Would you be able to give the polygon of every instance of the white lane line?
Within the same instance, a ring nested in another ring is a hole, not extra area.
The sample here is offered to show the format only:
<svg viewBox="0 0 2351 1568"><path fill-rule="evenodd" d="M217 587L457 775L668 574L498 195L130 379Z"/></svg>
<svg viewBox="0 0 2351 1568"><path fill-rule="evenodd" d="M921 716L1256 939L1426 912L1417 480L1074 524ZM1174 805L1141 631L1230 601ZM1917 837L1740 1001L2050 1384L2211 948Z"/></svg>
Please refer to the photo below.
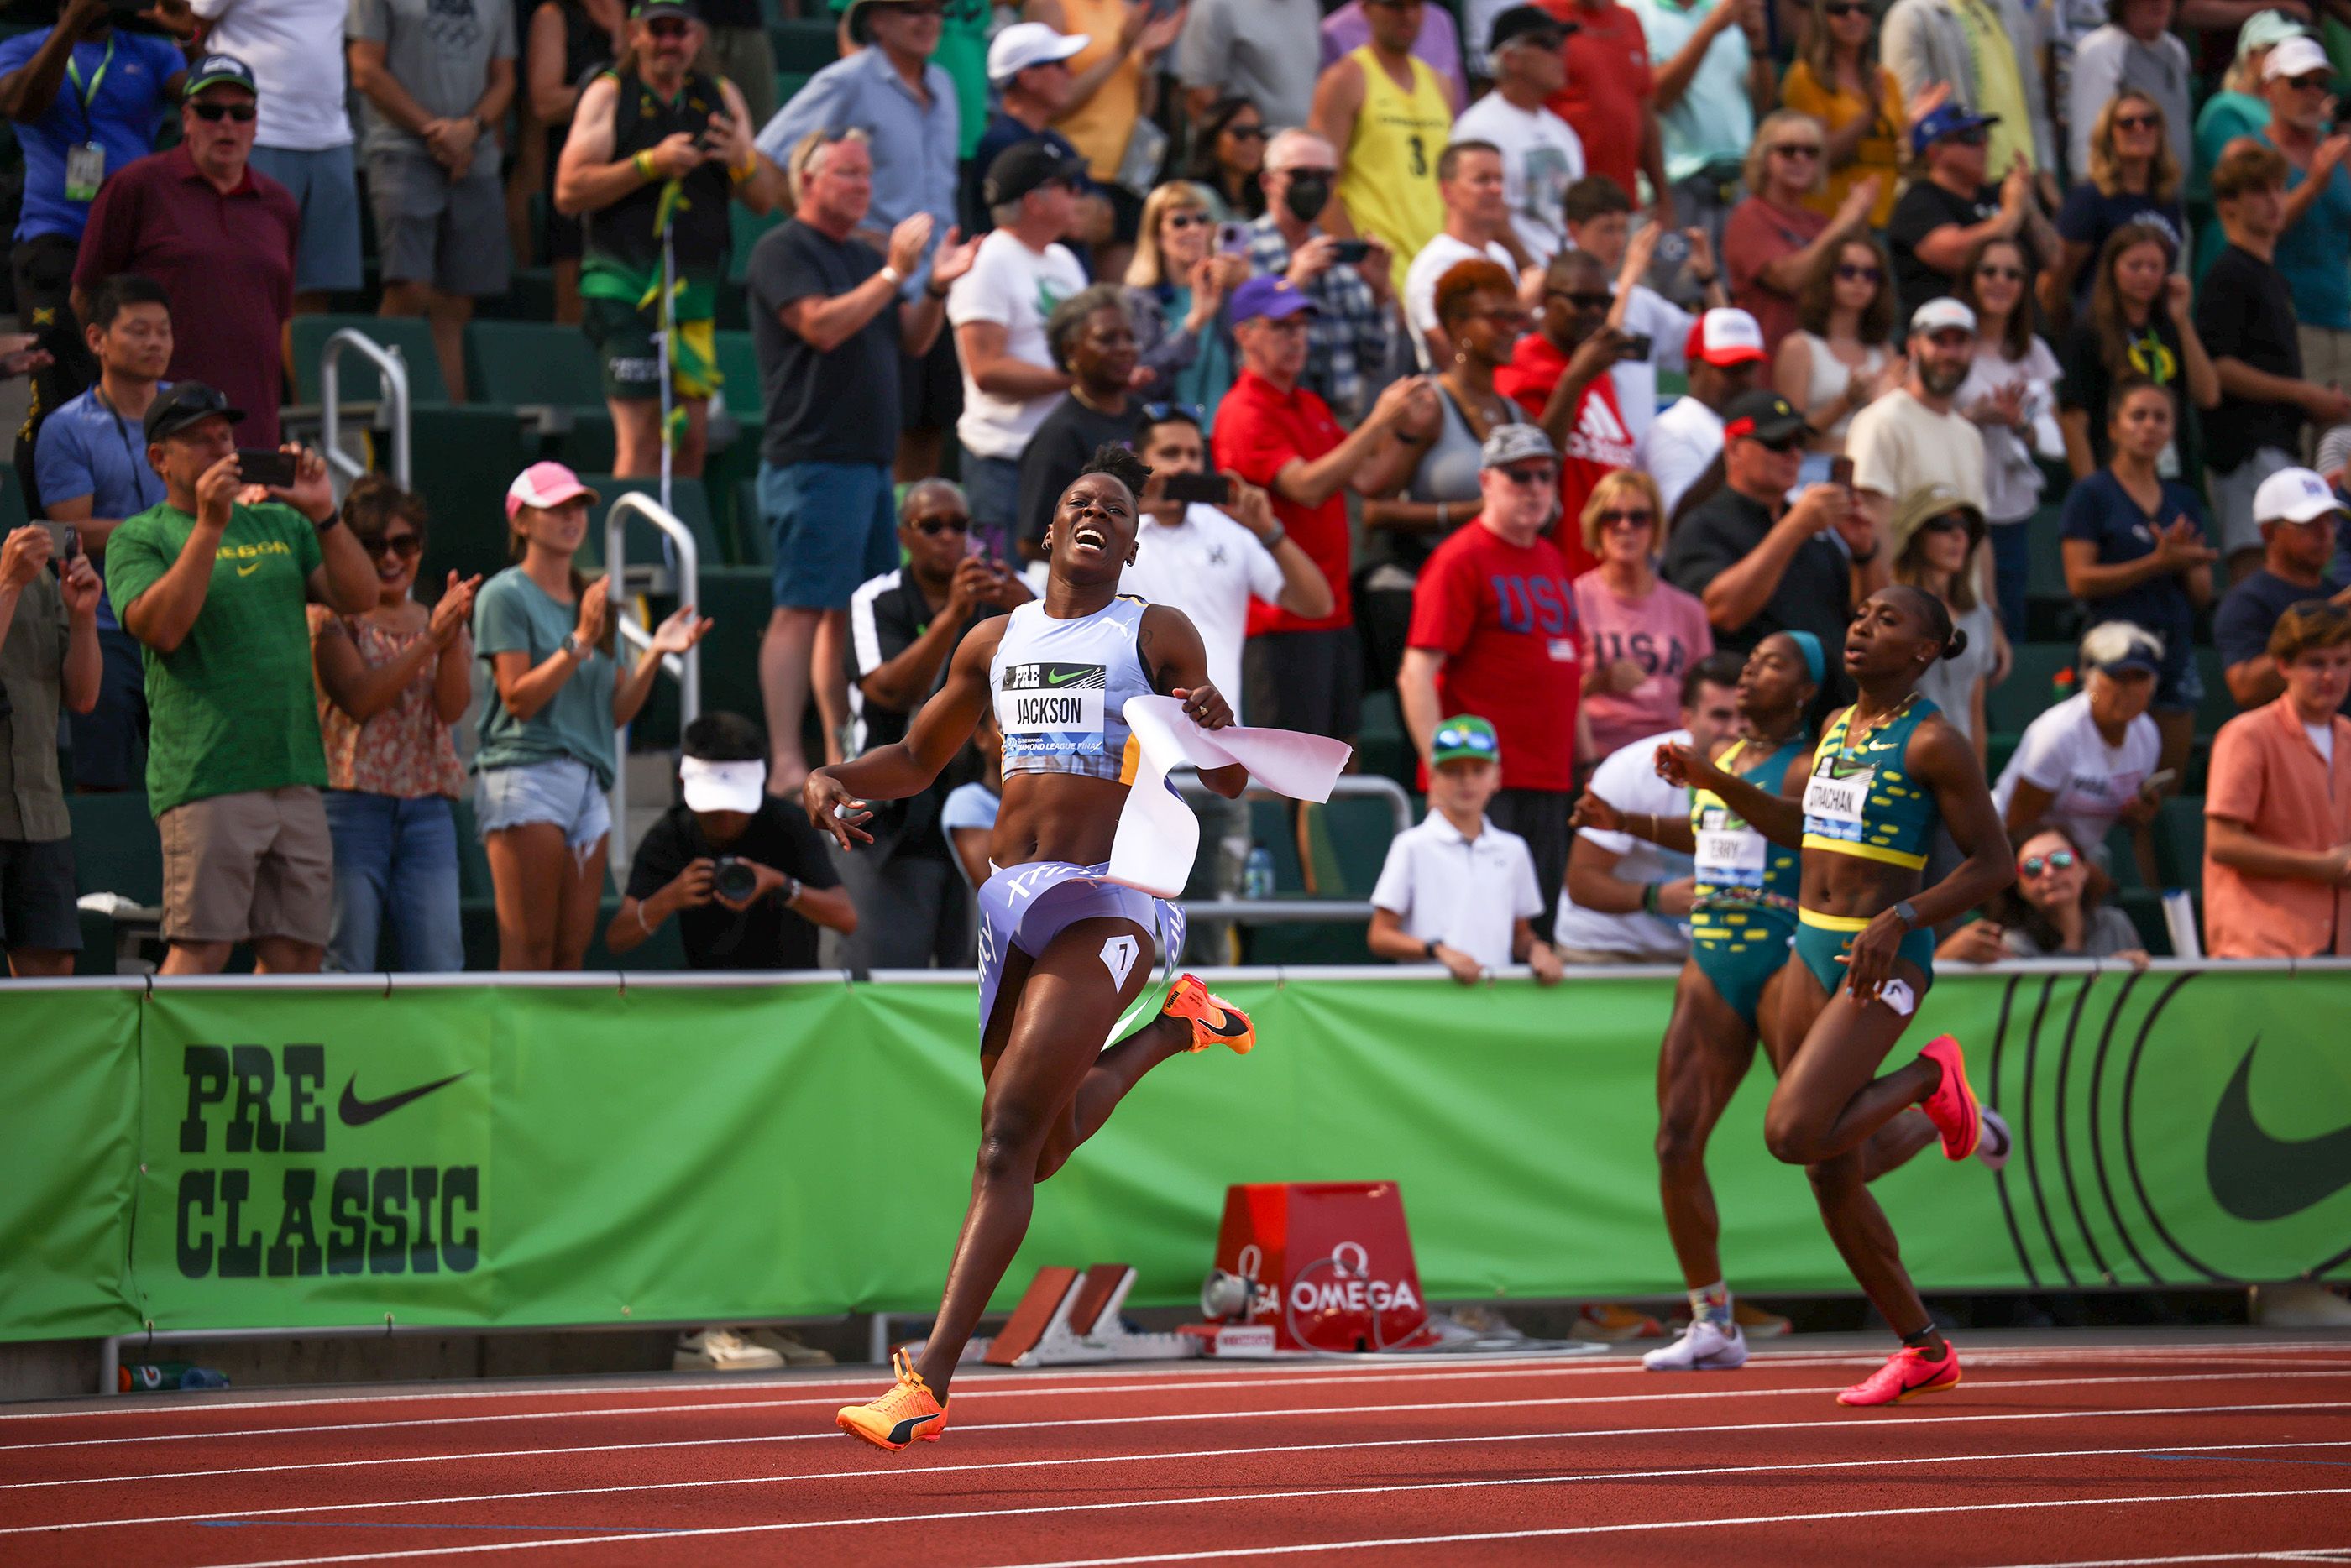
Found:
<svg viewBox="0 0 2351 1568"><path fill-rule="evenodd" d="M0 1482L0 1492L232 1475L506 1459L828 1439L838 1434L823 1429L726 1438L559 1446L526 1449L388 1455L353 1459ZM1455 1400L1144 1414L963 1425L964 1432L1053 1429L1199 1421L1226 1421L1493 1408L1492 1400ZM1964 1386L1973 1389L2027 1389L2225 1381L2234 1383L2275 1380L2308 1381L2319 1377L2351 1377L2351 1373L2281 1373L2163 1374L2064 1378L1980 1380ZM1571 1397L1542 1401L1548 1408L1766 1397L1818 1397L1837 1392L1834 1385L1765 1388L1720 1387L1689 1391Z"/></svg>
<svg viewBox="0 0 2351 1568"><path fill-rule="evenodd" d="M1377 1439L1179 1451L1066 1456L1061 1458L920 1466L919 1475L958 1475L1016 1469L1046 1470L1077 1467L1211 1458L1525 1442L1856 1428L1850 1417L1822 1419ZM0 1528L0 1535L180 1521L554 1499L566 1497L870 1479L876 1471L862 1469L544 1489L405 1499L226 1510L168 1516L147 1514L111 1520L68 1521ZM2351 1409L2351 1401L2283 1405L2263 1404L1879 1417L1867 1422L1868 1428L2091 1419L2126 1417L2235 1414ZM2203 1445L2208 1449L2273 1447L2298 1449L2330 1445L2312 1441L2255 1445ZM2187 1451L2177 1448L2141 1447L2134 1452Z"/></svg>
<svg viewBox="0 0 2351 1568"><path fill-rule="evenodd" d="M0 1528L0 1535L35 1533L407 1508L450 1506L647 1491L691 1492L711 1488L863 1479L872 1473L825 1471L413 1499L222 1510L171 1515L147 1515ZM1326 1453L1400 1448L1428 1449L1470 1445L1623 1437L1635 1432L1541 1432L1215 1449L1166 1453L1080 1456L1050 1460L1019 1460L925 1466L917 1473L925 1477L1024 1469L1235 1458L1253 1459L1302 1452ZM1990 1452L1962 1455L1771 1463L1772 1473L1873 1466L1900 1466L1978 1461L2320 1449L2351 1448L2351 1439L2047 1450L2040 1453ZM1753 1464L1647 1471L1599 1471L1559 1480L1625 1480L1752 1472ZM1850 1420L1818 1421L1664 1429L1675 1433L1852 1427ZM1978 1421L1998 1418L1920 1417L1893 1417L1873 1426L1946 1424L1952 1419ZM2121 1412L2082 1412L2080 1417Z"/></svg>
<svg viewBox="0 0 2351 1568"><path fill-rule="evenodd" d="M1019 1568L1123 1568L1126 1565L1281 1556L1351 1551L1690 1529L1886 1518L1881 1510L1845 1511L1635 1522L1254 1547L1228 1551L1201 1551L1061 1560L1015 1565ZM1932 1505L1904 1510L1904 1518L1927 1515L2090 1507L2115 1509L2209 1501L2236 1501L2351 1494L2351 1488L2269 1492L2211 1492L2123 1499L2066 1499L2021 1502ZM296 1568L297 1564L328 1563L422 1554L403 1552L281 1560L276 1563L232 1564L224 1568ZM568 1540L467 1547L455 1550L471 1552L576 1543ZM2238 1553L2216 1560L2241 1560L2251 1553Z"/></svg>
<svg viewBox="0 0 2351 1568"><path fill-rule="evenodd" d="M2267 1562L2309 1563L2339 1563L2351 1560L2351 1546L2284 1549L2093 1560L2074 1560L2059 1563L2001 1565L2001 1568L2157 1568L2161 1565L2226 1562Z"/></svg>
<svg viewBox="0 0 2351 1568"><path fill-rule="evenodd" d="M622 1406L587 1410L524 1412L377 1421L310 1424L259 1428L227 1428L0 1445L0 1457L39 1450L148 1442L465 1426L508 1421L596 1418L640 1415L838 1407L840 1396L651 1406ZM2265 1371L2253 1372L2153 1373L2068 1378L2014 1378L1975 1382L1973 1387L2053 1387L2111 1384L2273 1380L2351 1376L2351 1370ZM1777 1387L1727 1387L1691 1391L1565 1397L1544 1401L1551 1406L1630 1404L1716 1398L1771 1397L1823 1392L1819 1386L1806 1385ZM1149 1417L1081 1418L1061 1424L1090 1425L1145 1418L1163 1420L1221 1418L1254 1415L1323 1414L1321 1408L1306 1411L1272 1409L1185 1413ZM1092 1385L1065 1390L1071 1394L1163 1393L1167 1390L1155 1385ZM982 1387L969 1390L959 1398L1036 1397L1039 1391L1007 1391ZM1383 1412L1409 1407L1447 1410L1483 1401L1359 1407L1362 1412ZM1218 1383L1217 1388L1290 1386L1299 1380L1285 1378ZM0 1490L80 1481L44 1481L0 1482ZM1432 1377L1381 1379L1421 1383L1456 1380ZM1880 1358L1855 1358L1858 1365L1877 1366ZM87 1479L160 1479L156 1474L135 1477ZM161 1472L162 1476L238 1471L214 1472ZM766 1438L708 1441L777 1440Z"/></svg>
<svg viewBox="0 0 2351 1568"><path fill-rule="evenodd" d="M192 1397L169 1403L141 1397L89 1402L63 1408L0 1412L0 1423L154 1416L165 1410L181 1415L255 1409L272 1410L407 1403L608 1397L640 1393L675 1395L684 1386L716 1395L716 1405L744 1386L856 1389L870 1386L882 1373L878 1367L822 1379L742 1375L726 1384L687 1384L677 1378L650 1383L594 1383L588 1386L465 1388L409 1393L358 1393L247 1399ZM1121 1376L1215 1387L1307 1378L1356 1378L1370 1381L1408 1380L1466 1371L1460 1355L1388 1355L1368 1365L1333 1358L1234 1369L1231 1378L1199 1362L1121 1368ZM2344 1350L2340 1340L2211 1346L2098 1345L2061 1351L2028 1346L1967 1348L1970 1361L2078 1366L2085 1360L2126 1364L2179 1361L2275 1365L2279 1355ZM1618 1373L1638 1366L1638 1352L1625 1354L1477 1358L1477 1369L1527 1367L1563 1375ZM983 1375L989 1392L1005 1395L1092 1391L1077 1386L1086 1377L1101 1376L1097 1367ZM1757 1349L1752 1364L1876 1365L1883 1356L1847 1350L1766 1347ZM1018 1381L1020 1389L998 1386Z"/></svg>
<svg viewBox="0 0 2351 1568"><path fill-rule="evenodd" d="M1129 1511L1264 1501L1291 1501L1317 1497L1358 1497L1559 1484L1582 1478L1527 1477L1460 1481L1330 1488L1239 1494L946 1511L919 1514L674 1529L636 1533L497 1542L413 1550L371 1552L263 1560L216 1565L220 1568L312 1568L323 1564L478 1554L644 1541L673 1542L691 1538L769 1534L819 1529L1007 1519L1015 1517ZM1857 1519L1885 1520L1882 1508L1788 1514L1656 1521L1362 1541L1081 1559L1024 1564L1019 1568L1103 1568L1107 1565L1290 1555L1343 1550ZM1901 1517L2081 1507L2119 1508L2210 1501L2263 1501L2298 1497L2351 1496L2351 1487L2176 1494L2132 1498L2091 1498L1919 1506L1904 1510Z"/></svg>

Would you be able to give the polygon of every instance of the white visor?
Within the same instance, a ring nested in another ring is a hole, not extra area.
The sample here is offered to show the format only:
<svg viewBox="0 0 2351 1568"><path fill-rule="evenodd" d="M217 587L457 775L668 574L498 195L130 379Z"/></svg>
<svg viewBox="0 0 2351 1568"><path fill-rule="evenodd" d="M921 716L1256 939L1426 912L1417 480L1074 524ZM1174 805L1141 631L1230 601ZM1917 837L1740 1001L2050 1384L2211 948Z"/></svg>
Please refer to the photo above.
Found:
<svg viewBox="0 0 2351 1568"><path fill-rule="evenodd" d="M757 813L762 803L768 764L761 761L713 761L684 756L679 765L685 805L692 810Z"/></svg>

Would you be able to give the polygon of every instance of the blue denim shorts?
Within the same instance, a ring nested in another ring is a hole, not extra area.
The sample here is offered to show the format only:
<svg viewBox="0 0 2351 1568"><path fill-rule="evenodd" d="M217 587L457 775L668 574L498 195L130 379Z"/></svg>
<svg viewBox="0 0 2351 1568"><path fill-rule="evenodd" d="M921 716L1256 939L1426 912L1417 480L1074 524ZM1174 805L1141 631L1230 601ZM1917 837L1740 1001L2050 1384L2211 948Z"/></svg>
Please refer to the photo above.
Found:
<svg viewBox="0 0 2351 1568"><path fill-rule="evenodd" d="M478 775L475 804L477 832L485 838L492 832L538 823L553 824L564 830L567 846L580 856L590 851L610 833L611 820L608 801L593 769L575 760L560 758L540 763L486 769Z"/></svg>
<svg viewBox="0 0 2351 1568"><path fill-rule="evenodd" d="M758 504L774 538L773 601L777 607L845 611L861 584L896 568L901 558L895 530L893 486L890 468L882 465L808 462L780 466L762 462L758 480Z"/></svg>

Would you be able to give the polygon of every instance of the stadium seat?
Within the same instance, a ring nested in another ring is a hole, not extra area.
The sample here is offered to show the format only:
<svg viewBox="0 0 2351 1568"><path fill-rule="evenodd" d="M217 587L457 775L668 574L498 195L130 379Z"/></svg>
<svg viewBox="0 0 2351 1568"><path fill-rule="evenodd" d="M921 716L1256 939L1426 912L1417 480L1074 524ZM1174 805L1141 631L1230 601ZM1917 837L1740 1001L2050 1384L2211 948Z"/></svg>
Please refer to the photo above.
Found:
<svg viewBox="0 0 2351 1568"><path fill-rule="evenodd" d="M151 908L162 902L162 865L160 838L144 791L105 794L78 794L66 796L75 856L77 897L110 891Z"/></svg>
<svg viewBox="0 0 2351 1568"><path fill-rule="evenodd" d="M1363 697L1360 729L1355 741L1359 770L1392 778L1410 791L1416 783L1417 755L1403 727L1395 694L1392 688L1367 691Z"/></svg>
<svg viewBox="0 0 2351 1568"><path fill-rule="evenodd" d="M2071 643L2022 642L2012 645L2013 663L2008 680L1987 691L1985 701L1987 724L1994 734L2016 735L2055 701L2054 679L2059 672L2074 668L2075 649Z"/></svg>
<svg viewBox="0 0 2351 1568"><path fill-rule="evenodd" d="M746 280L750 255L758 240L770 230L779 225L790 214L780 211L763 216L738 206L731 214L731 253L727 278L730 283L739 286Z"/></svg>
<svg viewBox="0 0 2351 1568"><path fill-rule="evenodd" d="M2175 795L2163 800L2154 828L2154 845L2158 872L2165 888L2201 888L2205 830L2204 796Z"/></svg>
<svg viewBox="0 0 2351 1568"><path fill-rule="evenodd" d="M466 337L469 386L477 400L498 404L537 405L601 410L603 406L600 366L594 350L580 329L545 322L475 321L469 325Z"/></svg>
<svg viewBox="0 0 2351 1568"><path fill-rule="evenodd" d="M700 576L697 608L715 622L702 646L702 701L704 711L732 711L758 721L763 710L758 669L758 647L773 607L771 576L764 567L706 569Z"/></svg>
<svg viewBox="0 0 2351 1568"><path fill-rule="evenodd" d="M611 505L622 493L634 492L658 497L659 481L653 479L619 479L608 473L581 472L579 479L598 492L599 500L591 514L590 527L579 556L583 570L601 570L606 515ZM725 563L704 488L699 480L673 481L671 511L690 529L696 542L701 565L707 568ZM629 523L628 560L636 566L663 562L664 537L652 525L633 517Z"/></svg>
<svg viewBox="0 0 2351 1568"><path fill-rule="evenodd" d="M529 426L509 407L418 408L411 417L413 485L428 507L428 551L419 571L425 596L436 597L448 571L487 577L509 565L504 497L514 478L538 456L538 443ZM388 445L379 435L374 447L378 469L389 468Z"/></svg>
<svg viewBox="0 0 2351 1568"><path fill-rule="evenodd" d="M427 322L420 317L389 317L363 315L309 315L292 317L292 371L298 402L314 404L320 401L319 360L326 340L340 328L354 328L381 346L398 350L404 363L413 405L449 404L450 399ZM373 402L381 400L380 376L371 361L347 349L340 360L340 397L346 402Z"/></svg>
<svg viewBox="0 0 2351 1568"><path fill-rule="evenodd" d="M840 56L834 21L829 16L781 20L768 27L777 71L813 74L834 62Z"/></svg>

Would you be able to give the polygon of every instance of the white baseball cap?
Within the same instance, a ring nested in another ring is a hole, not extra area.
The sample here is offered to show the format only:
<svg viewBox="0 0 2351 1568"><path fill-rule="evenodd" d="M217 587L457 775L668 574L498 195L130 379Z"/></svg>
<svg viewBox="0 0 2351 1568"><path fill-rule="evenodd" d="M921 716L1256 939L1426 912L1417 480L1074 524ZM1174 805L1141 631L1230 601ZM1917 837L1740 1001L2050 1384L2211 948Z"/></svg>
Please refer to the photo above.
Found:
<svg viewBox="0 0 2351 1568"><path fill-rule="evenodd" d="M2343 504L2321 474L2304 467L2289 467L2273 473L2261 483L2254 497L2253 511L2257 524L2281 520L2303 524L2344 510Z"/></svg>
<svg viewBox="0 0 2351 1568"><path fill-rule="evenodd" d="M1942 330L1955 328L1972 334L1978 330L1978 322L1974 313L1967 305L1954 297L1941 296L1922 304L1911 316L1908 330L1911 335L1930 334Z"/></svg>
<svg viewBox="0 0 2351 1568"><path fill-rule="evenodd" d="M986 67L989 83L1000 87L1009 82L1020 70L1040 65L1067 60L1090 46L1090 35L1066 35L1041 22L1019 22L1008 26L995 36L987 50Z"/></svg>
<svg viewBox="0 0 2351 1568"><path fill-rule="evenodd" d="M716 761L683 756L679 767L684 803L693 811L726 811L753 814L760 810L768 768L764 760Z"/></svg>
<svg viewBox="0 0 2351 1568"><path fill-rule="evenodd" d="M2323 47L2316 40L2306 36L2285 38L2272 49L2263 65L2263 80L2302 77L2313 72L2332 72L2332 65Z"/></svg>
<svg viewBox="0 0 2351 1568"><path fill-rule="evenodd" d="M1742 309L1723 307L1707 310L1693 326L1687 338L1685 358L1692 362L1702 362L1720 368L1768 359L1770 356L1757 318Z"/></svg>

